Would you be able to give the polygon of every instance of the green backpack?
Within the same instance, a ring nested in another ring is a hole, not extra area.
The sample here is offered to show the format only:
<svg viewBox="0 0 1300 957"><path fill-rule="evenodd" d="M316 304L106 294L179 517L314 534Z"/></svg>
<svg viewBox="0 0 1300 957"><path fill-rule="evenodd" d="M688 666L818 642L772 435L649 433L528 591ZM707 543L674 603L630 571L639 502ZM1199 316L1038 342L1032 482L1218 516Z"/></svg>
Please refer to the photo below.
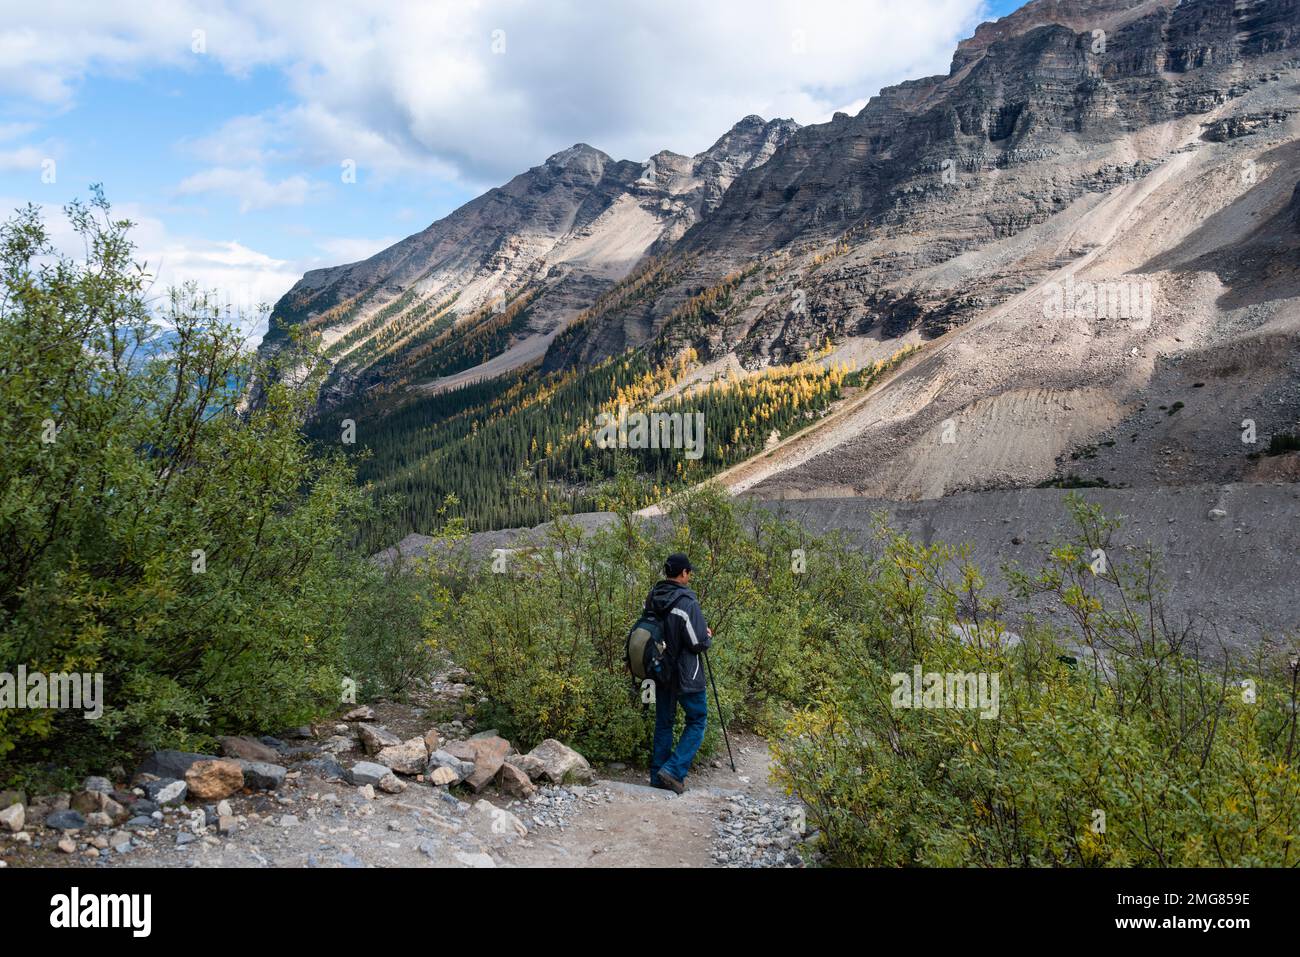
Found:
<svg viewBox="0 0 1300 957"><path fill-rule="evenodd" d="M629 632L625 642L625 660L633 676L640 682L650 678L658 684L668 684L671 676L671 663L667 655L667 644L664 635L664 619L647 607Z"/></svg>

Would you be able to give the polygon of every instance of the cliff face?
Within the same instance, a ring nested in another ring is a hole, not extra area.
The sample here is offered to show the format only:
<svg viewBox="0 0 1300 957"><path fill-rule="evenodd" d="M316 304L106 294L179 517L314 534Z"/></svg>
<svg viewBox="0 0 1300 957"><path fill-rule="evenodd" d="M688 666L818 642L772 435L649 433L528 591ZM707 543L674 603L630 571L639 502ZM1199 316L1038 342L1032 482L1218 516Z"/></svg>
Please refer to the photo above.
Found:
<svg viewBox="0 0 1300 957"><path fill-rule="evenodd" d="M676 250L691 265L654 305L639 304L560 343L546 359L549 369L582 362L661 336L664 353L690 343L712 355L734 348L750 366L791 358L825 337L864 333L875 326L894 336L914 327L934 336L1023 288L1034 276L1022 267L1014 275L976 274L945 288L918 288L917 277L937 266L1046 221L1082 197L1104 193L1148 174L1158 160L1155 150L1134 146L1134 134L1147 129L1156 137L1171 120L1206 113L1265 80L1251 64L1269 54L1297 49L1300 14L1296 0L1145 0L1037 0L994 24L985 24L959 46L948 75L912 81L881 91L858 115L800 129L765 164L738 177L715 212L686 235ZM773 262L786 297L758 297L752 310L715 329L674 329L671 317L693 291L711 286L733 271L758 261ZM833 263L809 273L806 253L833 250ZM789 291L797 284L810 308L791 309Z"/></svg>

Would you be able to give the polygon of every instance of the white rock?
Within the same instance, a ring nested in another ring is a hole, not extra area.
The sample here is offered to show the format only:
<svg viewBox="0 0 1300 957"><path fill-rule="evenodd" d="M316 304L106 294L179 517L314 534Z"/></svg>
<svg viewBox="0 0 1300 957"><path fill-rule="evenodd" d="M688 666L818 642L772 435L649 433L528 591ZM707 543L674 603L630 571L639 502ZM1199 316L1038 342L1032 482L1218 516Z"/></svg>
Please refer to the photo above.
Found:
<svg viewBox="0 0 1300 957"><path fill-rule="evenodd" d="M504 843L527 835L527 828L519 818L510 812L495 806L485 799L481 799L473 805L470 812L471 824L480 835L492 841Z"/></svg>

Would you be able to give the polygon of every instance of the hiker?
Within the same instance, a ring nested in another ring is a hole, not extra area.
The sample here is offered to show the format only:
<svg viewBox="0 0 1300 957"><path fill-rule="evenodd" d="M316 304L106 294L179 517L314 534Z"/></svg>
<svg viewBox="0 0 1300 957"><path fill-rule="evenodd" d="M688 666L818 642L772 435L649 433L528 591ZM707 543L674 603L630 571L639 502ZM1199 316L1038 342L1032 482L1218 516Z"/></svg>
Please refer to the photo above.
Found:
<svg viewBox="0 0 1300 957"><path fill-rule="evenodd" d="M663 569L664 578L654 586L646 600L646 611L662 619L668 667L668 681L658 681L655 688L656 720L650 769L651 786L683 793L685 780L704 737L707 720L706 673L699 656L711 646L712 631L706 623L696 595L689 587L693 567L687 555L676 553L668 556ZM673 730L678 702L685 713L685 727L674 750Z"/></svg>

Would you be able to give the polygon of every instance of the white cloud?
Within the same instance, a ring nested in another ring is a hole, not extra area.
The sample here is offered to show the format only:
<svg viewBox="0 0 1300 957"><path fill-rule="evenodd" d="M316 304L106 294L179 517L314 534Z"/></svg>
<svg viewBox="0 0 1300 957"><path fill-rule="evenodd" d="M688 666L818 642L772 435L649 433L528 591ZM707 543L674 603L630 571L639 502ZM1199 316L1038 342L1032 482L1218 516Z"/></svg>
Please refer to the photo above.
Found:
<svg viewBox="0 0 1300 957"><path fill-rule="evenodd" d="M13 11L0 31L0 91L65 106L85 76L165 65L190 68L206 57L241 75L260 65L283 70L295 100L279 110L230 121L224 131L229 136L189 144L210 149L204 162L235 170L262 162L273 149L307 163L356 159L360 174L396 175L421 170L477 183L496 183L576 141L586 141L620 158L643 159L660 149L699 152L747 113L814 122L900 78L945 71L956 40L973 31L983 0L660 0L648 6L639 0L549 0L544 5L524 0L345 3L339 0L118 3L53 1ZM191 52L192 32L204 29L205 54ZM246 184L240 201L258 201Z"/></svg>
<svg viewBox="0 0 1300 957"><path fill-rule="evenodd" d="M25 146L12 149L0 149L0 171L9 172L30 172L34 178L41 172L42 162L48 158L48 153L31 146Z"/></svg>
<svg viewBox="0 0 1300 957"><path fill-rule="evenodd" d="M276 182L271 182L260 168L250 166L245 168L217 167L205 170L184 179L176 188L178 195L192 195L210 193L224 194L236 198L239 202L241 212L278 206L298 206L304 203L319 190L319 185L300 175L295 175Z"/></svg>
<svg viewBox="0 0 1300 957"><path fill-rule="evenodd" d="M150 281L149 298L160 310L165 304L167 290L193 281L201 290L213 291L255 341L265 332L265 316L258 312L262 305L272 306L307 270L326 264L320 257L298 260L276 258L235 240L213 240L172 232L162 219L135 204L114 205L113 217L128 219L134 224L129 234L136 247L135 260L143 264ZM56 251L75 260L84 260L85 247L58 206L41 203L42 214ZM0 208L11 210L27 204L23 200L0 196Z"/></svg>
<svg viewBox="0 0 1300 957"><path fill-rule="evenodd" d="M210 135L183 141L180 145L184 152L207 163L230 167L235 166L262 165L276 158L271 142L275 139L275 126L269 116L247 115L230 118Z"/></svg>
<svg viewBox="0 0 1300 957"><path fill-rule="evenodd" d="M32 132L36 129L36 124L32 123L8 122L10 123L0 123L0 142L18 138L26 135Z"/></svg>
<svg viewBox="0 0 1300 957"><path fill-rule="evenodd" d="M157 94L170 95L175 79L158 69L192 71L213 65L259 85L258 69L281 70L289 98L274 108L243 115L217 114L210 133L179 144L204 167L173 186L173 194L232 196L242 211L302 205L327 189L328 170L355 160L359 182L421 176L477 187L501 182L577 141L588 142L619 158L643 160L664 147L689 154L706 148L743 115L791 116L802 123L825 121L836 109L856 110L885 83L946 70L956 40L972 32L984 0L630 0L370 0L366 5L334 0L150 0L114 5L95 0L48 0L7 10L0 28L0 95L47 113L71 107L81 87L99 76L159 76ZM189 279L220 290L243 308L278 299L306 269L364 258L393 241L310 237L320 255L281 260L227 236L202 238L171 231L158 216L124 206L117 209L139 222L135 238L163 288ZM36 127L29 123L0 123L0 169L37 171L47 145L22 142ZM399 211L399 218L424 219L424 213ZM194 52L195 31L201 31L203 52Z"/></svg>

